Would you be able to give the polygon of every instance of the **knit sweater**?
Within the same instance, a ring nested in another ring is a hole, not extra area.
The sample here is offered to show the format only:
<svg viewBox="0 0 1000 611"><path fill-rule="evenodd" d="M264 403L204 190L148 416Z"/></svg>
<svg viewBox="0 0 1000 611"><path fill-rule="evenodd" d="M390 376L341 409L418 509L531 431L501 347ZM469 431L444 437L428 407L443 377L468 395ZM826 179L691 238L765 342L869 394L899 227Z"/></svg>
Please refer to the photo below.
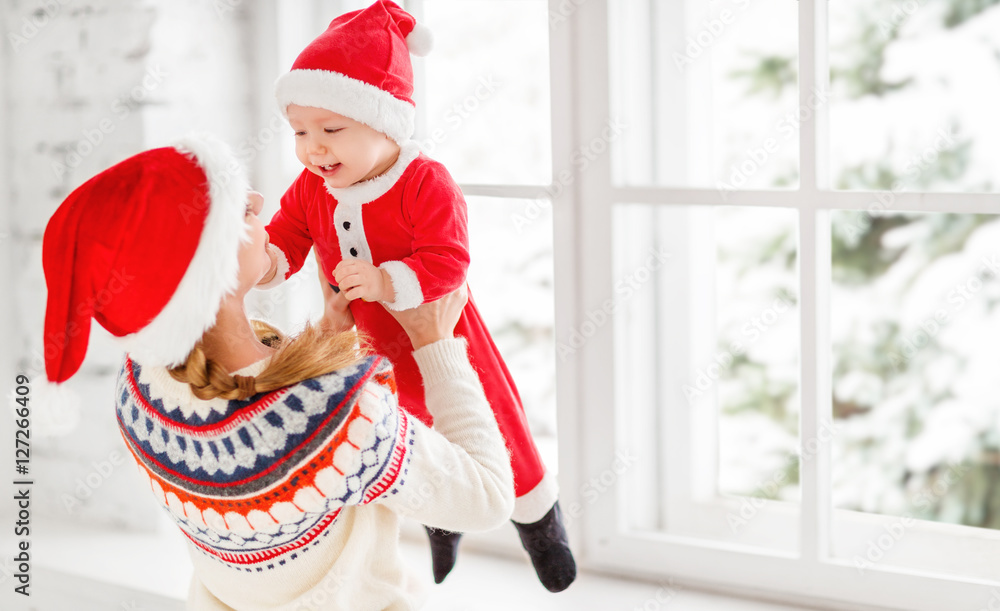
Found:
<svg viewBox="0 0 1000 611"><path fill-rule="evenodd" d="M438 341L413 352L423 376L428 407L436 419L432 430L398 407L391 364L382 356L365 357L360 363L274 391L258 394L246 400L198 400L187 385L173 380L163 367L144 367L126 355L117 382L117 412L121 433L139 468L139 473L184 535L194 568L187 608L192 610L283 611L315 610L388 611L420 609L426 587L402 561L398 548L400 518L407 515L427 525L458 531L488 530L508 520L514 501L512 476L504 442L468 357L464 338ZM270 357L232 373L253 376L265 369Z"/></svg>

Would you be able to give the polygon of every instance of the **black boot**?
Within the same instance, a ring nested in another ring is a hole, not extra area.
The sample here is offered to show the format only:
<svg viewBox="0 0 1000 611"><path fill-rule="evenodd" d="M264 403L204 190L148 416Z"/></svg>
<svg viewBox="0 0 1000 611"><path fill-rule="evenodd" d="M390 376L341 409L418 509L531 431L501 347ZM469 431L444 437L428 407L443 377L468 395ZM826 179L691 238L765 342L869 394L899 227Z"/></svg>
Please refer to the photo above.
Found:
<svg viewBox="0 0 1000 611"><path fill-rule="evenodd" d="M518 532L523 546L528 553L540 581L546 589L552 592L560 592L569 587L576 577L576 564L568 544L568 538L562 523L562 516L558 501L552 507L540 521L529 524L523 524L512 521Z"/></svg>
<svg viewBox="0 0 1000 611"><path fill-rule="evenodd" d="M425 526L430 542L434 579L436 584L441 584L456 563L458 544L461 537L460 533Z"/></svg>

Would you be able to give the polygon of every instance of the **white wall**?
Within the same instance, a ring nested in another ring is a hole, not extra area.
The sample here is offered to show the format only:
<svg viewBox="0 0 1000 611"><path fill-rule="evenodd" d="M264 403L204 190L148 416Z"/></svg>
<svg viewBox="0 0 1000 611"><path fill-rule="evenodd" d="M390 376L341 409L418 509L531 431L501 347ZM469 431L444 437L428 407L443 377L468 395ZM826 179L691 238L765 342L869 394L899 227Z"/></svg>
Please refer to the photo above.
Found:
<svg viewBox="0 0 1000 611"><path fill-rule="evenodd" d="M12 381L14 369L32 372L33 381L44 378L41 354L46 289L41 264L41 240L46 222L66 196L91 176L141 150L163 145L191 129L210 131L237 147L257 114L258 103L251 92L252 2L183 0L50 0L46 2L14 0L0 5L4 48L0 60L0 133L0 235L8 218L13 240L1 240L3 286L14 287L3 300L0 313L13 332L0 363L0 371ZM116 424L112 388L122 352L99 325L93 324L85 364L70 383L83 400L82 420L68 437L42 438L32 431L33 518L54 518L143 529L154 523L155 504L151 494L144 494ZM66 510L66 499L79 500L72 511ZM13 451L3 448L3 456L13 456Z"/></svg>

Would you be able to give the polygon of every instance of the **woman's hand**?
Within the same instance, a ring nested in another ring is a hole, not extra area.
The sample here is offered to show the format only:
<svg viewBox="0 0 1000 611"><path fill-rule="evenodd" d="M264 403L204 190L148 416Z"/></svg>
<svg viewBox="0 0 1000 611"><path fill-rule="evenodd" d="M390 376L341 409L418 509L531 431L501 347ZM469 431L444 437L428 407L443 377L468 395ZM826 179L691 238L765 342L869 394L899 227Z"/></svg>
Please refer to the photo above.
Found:
<svg viewBox="0 0 1000 611"><path fill-rule="evenodd" d="M386 308L387 312L397 320L409 337L415 350L439 340L453 338L454 329L468 301L468 285L464 284L454 291L435 301L426 303L414 308L402 311L397 311Z"/></svg>
<svg viewBox="0 0 1000 611"><path fill-rule="evenodd" d="M349 330L356 324L349 308L349 301L344 295L343 291L334 291L324 274L317 253L316 257L319 270L319 279L324 299L324 314L318 325L326 332L338 333Z"/></svg>

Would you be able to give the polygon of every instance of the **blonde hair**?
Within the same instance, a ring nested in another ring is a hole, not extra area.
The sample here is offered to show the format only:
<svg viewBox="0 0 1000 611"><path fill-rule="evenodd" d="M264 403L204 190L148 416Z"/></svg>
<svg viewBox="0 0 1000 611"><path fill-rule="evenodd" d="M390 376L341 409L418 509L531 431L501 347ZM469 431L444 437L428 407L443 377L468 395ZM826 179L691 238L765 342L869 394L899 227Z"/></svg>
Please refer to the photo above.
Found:
<svg viewBox="0 0 1000 611"><path fill-rule="evenodd" d="M200 340L182 365L168 370L173 379L189 384L194 395L200 399L246 399L255 394L278 389L355 364L371 352L369 339L354 331L332 333L324 331L316 325L307 323L303 331L291 339L265 322L251 319L251 325L258 339L264 344L277 349L265 369L256 376L232 376L225 368L206 358Z"/></svg>

